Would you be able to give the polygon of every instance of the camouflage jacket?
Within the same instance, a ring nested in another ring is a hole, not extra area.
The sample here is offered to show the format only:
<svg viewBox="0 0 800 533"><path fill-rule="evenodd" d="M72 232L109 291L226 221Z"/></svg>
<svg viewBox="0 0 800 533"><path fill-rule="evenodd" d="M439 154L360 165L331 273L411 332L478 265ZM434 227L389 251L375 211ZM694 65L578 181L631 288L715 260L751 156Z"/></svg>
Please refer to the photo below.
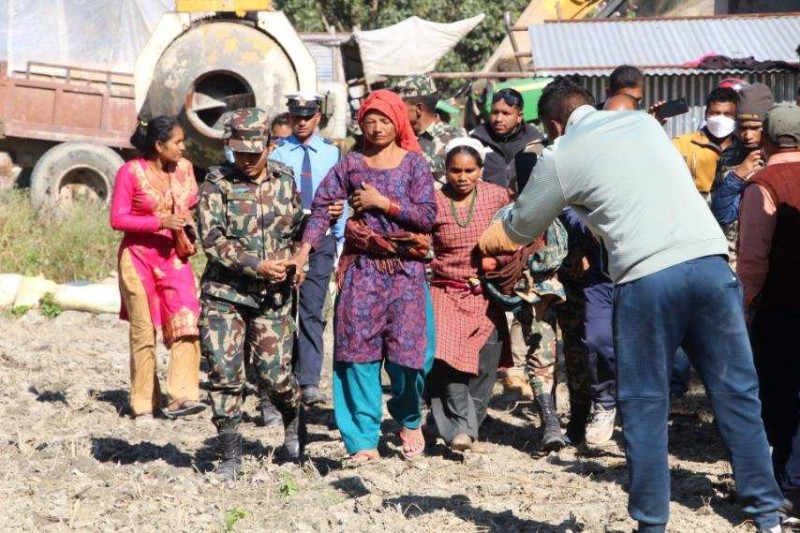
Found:
<svg viewBox="0 0 800 533"><path fill-rule="evenodd" d="M441 184L445 184L445 165L444 150L445 146L451 139L459 137L465 137L466 133L464 129L445 122L440 121L433 123L423 132L418 137L418 141L425 157L429 164L434 178Z"/></svg>
<svg viewBox="0 0 800 533"><path fill-rule="evenodd" d="M290 282L271 283L258 274L257 267L263 259L288 259L293 253L299 240L303 218L303 210L291 168L281 163L268 160L264 179L249 180L230 164L212 169L201 188L197 215L199 238L208 260L201 282L202 295L256 308L279 309L291 296Z"/></svg>

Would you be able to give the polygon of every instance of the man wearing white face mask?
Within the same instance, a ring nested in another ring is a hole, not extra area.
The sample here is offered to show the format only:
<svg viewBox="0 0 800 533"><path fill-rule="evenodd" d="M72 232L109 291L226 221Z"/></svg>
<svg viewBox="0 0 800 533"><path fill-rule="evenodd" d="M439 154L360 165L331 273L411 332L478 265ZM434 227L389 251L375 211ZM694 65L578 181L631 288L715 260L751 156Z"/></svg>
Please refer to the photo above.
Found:
<svg viewBox="0 0 800 533"><path fill-rule="evenodd" d="M739 96L733 89L718 87L710 92L706 100L705 125L698 131L682 135L674 139L673 143L686 161L698 191L708 200L714 186L722 172L739 164L746 154L743 152L741 143L733 134L736 128L736 115Z"/></svg>

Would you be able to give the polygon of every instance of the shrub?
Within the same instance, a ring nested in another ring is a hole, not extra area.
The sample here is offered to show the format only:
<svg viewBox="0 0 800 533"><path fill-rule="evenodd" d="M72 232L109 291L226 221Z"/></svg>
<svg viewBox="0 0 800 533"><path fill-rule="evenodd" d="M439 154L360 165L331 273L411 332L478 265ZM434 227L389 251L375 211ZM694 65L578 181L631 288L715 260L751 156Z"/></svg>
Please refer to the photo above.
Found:
<svg viewBox="0 0 800 533"><path fill-rule="evenodd" d="M101 281L114 273L117 267L117 253L122 234L111 229L107 208L93 203L76 204L68 216L57 218L37 213L31 205L29 190L0 190L0 273L17 273L29 276L40 275L60 283L82 280L93 282ZM191 259L193 267L198 277L205 265L205 256L200 252Z"/></svg>
<svg viewBox="0 0 800 533"><path fill-rule="evenodd" d="M57 218L38 214L31 205L28 191L8 190L0 192L0 272L12 272L30 276L41 275L58 282L66 282L76 280L100 281L116 269L116 251L120 236L109 227L107 210L94 204L77 204L69 217Z"/></svg>

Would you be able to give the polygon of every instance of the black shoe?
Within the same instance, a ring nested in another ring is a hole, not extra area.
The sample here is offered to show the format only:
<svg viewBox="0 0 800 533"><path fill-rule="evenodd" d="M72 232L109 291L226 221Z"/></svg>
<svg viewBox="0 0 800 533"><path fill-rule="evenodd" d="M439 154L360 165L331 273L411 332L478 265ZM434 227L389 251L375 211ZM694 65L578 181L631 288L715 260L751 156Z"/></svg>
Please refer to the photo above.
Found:
<svg viewBox="0 0 800 533"><path fill-rule="evenodd" d="M256 424L261 427L269 427L282 425L282 419L280 414L274 405L265 394L261 399L259 407L260 413L260 417L256 420Z"/></svg>
<svg viewBox="0 0 800 533"><path fill-rule="evenodd" d="M570 410L570 419L567 425L566 434L570 444L577 447L585 441L586 425L590 414L591 408L589 404L585 404L571 403Z"/></svg>
<svg viewBox="0 0 800 533"><path fill-rule="evenodd" d="M307 430L305 418L305 410L301 404L297 409L287 413L281 413L285 433L282 451L284 457L290 461L299 461L302 459L307 438Z"/></svg>
<svg viewBox="0 0 800 533"><path fill-rule="evenodd" d="M314 385L309 385L301 387L301 396L303 404L307 406L311 406L319 404L326 403L327 399L326 395L321 392L318 386Z"/></svg>
<svg viewBox="0 0 800 533"><path fill-rule="evenodd" d="M540 417L541 423L544 429L542 441L542 450L546 452L557 451L561 449L565 446L566 442L557 417L553 403L552 396L548 394L536 398L536 401Z"/></svg>
<svg viewBox="0 0 800 533"><path fill-rule="evenodd" d="M222 460L216 470L216 475L220 481L231 481L236 479L240 473L242 468L242 435L234 430L223 430L217 435L222 453Z"/></svg>

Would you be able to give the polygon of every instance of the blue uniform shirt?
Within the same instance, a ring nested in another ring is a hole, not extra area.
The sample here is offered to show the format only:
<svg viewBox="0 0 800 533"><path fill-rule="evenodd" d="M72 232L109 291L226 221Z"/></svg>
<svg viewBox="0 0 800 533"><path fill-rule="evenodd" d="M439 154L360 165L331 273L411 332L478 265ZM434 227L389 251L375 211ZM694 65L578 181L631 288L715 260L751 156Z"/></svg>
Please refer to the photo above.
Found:
<svg viewBox="0 0 800 533"><path fill-rule="evenodd" d="M313 194L330 170L341 158L340 149L329 140L316 134L311 137L308 145L312 174ZM298 191L302 189L301 178L304 155L304 150L299 139L293 135L282 140L281 144L273 151L269 158L292 167ZM333 234L338 243L342 243L344 238L344 229L348 211L347 207L333 228Z"/></svg>

